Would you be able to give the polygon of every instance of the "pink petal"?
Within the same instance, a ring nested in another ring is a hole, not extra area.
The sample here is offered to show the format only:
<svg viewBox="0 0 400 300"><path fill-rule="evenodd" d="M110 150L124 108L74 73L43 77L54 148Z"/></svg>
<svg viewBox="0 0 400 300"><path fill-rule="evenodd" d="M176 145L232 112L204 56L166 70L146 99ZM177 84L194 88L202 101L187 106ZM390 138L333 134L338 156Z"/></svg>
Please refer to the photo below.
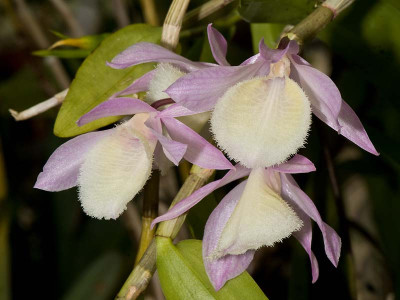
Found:
<svg viewBox="0 0 400 300"><path fill-rule="evenodd" d="M187 108L198 113L212 110L219 98L232 86L241 81L249 79L259 74L260 69L264 69L266 63L262 62L241 66L220 66L207 68L190 73L180 78L165 91L172 99Z"/></svg>
<svg viewBox="0 0 400 300"><path fill-rule="evenodd" d="M348 104L343 100L339 116L339 123L341 127L340 134L347 138L363 149L370 153L375 155L379 155L371 141L368 136L359 118Z"/></svg>
<svg viewBox="0 0 400 300"><path fill-rule="evenodd" d="M190 128L178 120L171 118L162 118L162 121L166 127L168 132L173 140L177 141L188 146L184 158L190 162L204 168L213 169L232 169L233 167L229 160L225 157L221 151L212 145L206 140Z"/></svg>
<svg viewBox="0 0 400 300"><path fill-rule="evenodd" d="M262 38L259 44L259 52L260 54L264 59L273 63L275 63L282 59L284 55L289 54L297 54L299 51L299 47L297 43L295 41L291 40L284 49L271 49L265 45L264 40Z"/></svg>
<svg viewBox="0 0 400 300"><path fill-rule="evenodd" d="M85 154L99 141L113 132L113 129L96 132L92 132L81 135L70 140L63 144L55 150L48 160L43 168L43 171L39 174L36 182L33 188L49 191L61 191L76 186L79 170L85 158Z"/></svg>
<svg viewBox="0 0 400 300"><path fill-rule="evenodd" d="M276 166L272 167L273 170L284 173L288 173L292 174L299 173L306 173L311 172L316 170L315 166L314 165L310 160L303 156L298 154L296 154L293 158L286 162Z"/></svg>
<svg viewBox="0 0 400 300"><path fill-rule="evenodd" d="M292 207L303 222L303 226L301 230L293 233L294 237L298 240L309 256L310 261L311 265L312 277L312 283L316 282L319 276L319 267L318 262L311 248L312 238L312 228L310 218L301 210L296 207Z"/></svg>
<svg viewBox="0 0 400 300"><path fill-rule="evenodd" d="M317 223L323 235L324 242L325 246L325 251L327 256L334 266L337 267L338 262L340 255L341 243L341 239L337 234L330 226L323 222L319 213L313 202L298 186L291 175L281 173L280 175L282 183L282 197L293 207L295 207L302 211Z"/></svg>
<svg viewBox="0 0 400 300"><path fill-rule="evenodd" d="M255 54L257 55L254 55L244 61L239 65L241 66L246 65L253 64L258 61L261 61L262 59L260 54Z"/></svg>
<svg viewBox="0 0 400 300"><path fill-rule="evenodd" d="M202 63L193 62L167 49L155 44L146 42L141 42L131 46L116 56L112 61L107 63L107 65L113 68L118 69L123 69L132 66L144 63L151 62L162 62L171 63L176 65L180 67L186 71L192 71L204 67Z"/></svg>
<svg viewBox="0 0 400 300"><path fill-rule="evenodd" d="M113 98L122 95L127 95L134 94L139 92L146 91L149 89L149 84L156 72L156 70L153 70L148 72L139 78L134 81L133 83L123 90L115 94L110 98Z"/></svg>
<svg viewBox="0 0 400 300"><path fill-rule="evenodd" d="M193 194L179 202L166 213L163 215L156 218L152 223L152 228L156 224L162 221L173 219L177 217L186 212L204 198L215 190L231 182L243 177L248 176L251 170L237 164L234 169L229 171L222 179L212 182L204 186L193 193Z"/></svg>
<svg viewBox="0 0 400 300"><path fill-rule="evenodd" d="M291 55L291 70L290 77L298 83L302 87L309 99L312 106L313 113L324 122L337 131L339 130L340 126L338 122L338 118L341 108L342 100L340 92L332 80L327 75L308 65L303 64L298 55Z"/></svg>
<svg viewBox="0 0 400 300"><path fill-rule="evenodd" d="M100 104L90 111L81 117L77 122L78 126L81 126L98 119L111 116L129 115L138 113L149 112L156 112L158 111L146 103L138 99L132 98L114 98L104 102Z"/></svg>
<svg viewBox="0 0 400 300"><path fill-rule="evenodd" d="M192 115L197 114L197 112L194 112L179 104L180 103L177 103L173 104L164 110L160 112L158 116L161 118L168 117L178 117Z"/></svg>
<svg viewBox="0 0 400 300"><path fill-rule="evenodd" d="M233 212L243 192L247 181L244 181L238 185L225 196L211 214L207 222L205 227L202 247L203 251L203 259L206 271L211 282L217 291L229 280L241 274L248 267L254 256L255 251L251 250L241 255L227 255L219 259L212 259L211 256L217 247L221 235L225 226Z"/></svg>
<svg viewBox="0 0 400 300"><path fill-rule="evenodd" d="M179 163L183 157L187 149L187 145L174 141L166 137L159 133L155 130L151 128L150 128L152 132L157 138L160 143L161 143L163 150L163 151L167 158L171 161L176 165L179 165Z"/></svg>
<svg viewBox="0 0 400 300"><path fill-rule="evenodd" d="M208 39L213 56L215 60L219 65L227 66L231 65L227 62L226 58L227 48L227 43L224 37L219 31L212 27L212 24L209 24L207 28Z"/></svg>

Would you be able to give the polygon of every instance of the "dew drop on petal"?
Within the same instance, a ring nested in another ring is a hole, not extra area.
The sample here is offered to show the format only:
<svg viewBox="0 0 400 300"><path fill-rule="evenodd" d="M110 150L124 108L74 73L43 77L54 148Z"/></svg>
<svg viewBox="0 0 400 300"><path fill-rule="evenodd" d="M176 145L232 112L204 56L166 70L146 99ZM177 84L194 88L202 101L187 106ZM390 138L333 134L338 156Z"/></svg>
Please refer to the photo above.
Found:
<svg viewBox="0 0 400 300"><path fill-rule="evenodd" d="M277 77L273 78L261 77L241 82L228 90L218 101L213 112L211 120L211 129L218 144L228 155L232 159L249 168L266 167L281 163L287 160L289 156L296 153L298 149L304 145L311 122L311 110L309 100L299 85L288 77Z"/></svg>
<svg viewBox="0 0 400 300"><path fill-rule="evenodd" d="M237 255L242 254L251 249L257 249L263 246L272 246L277 242L279 242L288 237L294 232L300 230L303 224L291 207L283 200L281 196L272 189L267 183L269 181L266 172L263 168L258 168L251 171L248 181L241 197L230 218L226 224L221 235L215 255L220 256L228 254Z"/></svg>

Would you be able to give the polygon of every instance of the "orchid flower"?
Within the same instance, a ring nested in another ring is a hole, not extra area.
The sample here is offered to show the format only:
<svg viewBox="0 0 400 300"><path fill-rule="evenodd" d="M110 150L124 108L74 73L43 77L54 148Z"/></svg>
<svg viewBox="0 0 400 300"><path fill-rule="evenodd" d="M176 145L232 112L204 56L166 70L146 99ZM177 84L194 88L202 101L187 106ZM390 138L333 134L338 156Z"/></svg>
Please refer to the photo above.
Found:
<svg viewBox="0 0 400 300"><path fill-rule="evenodd" d="M340 238L330 226L323 222L319 213L313 202L299 187L290 174L315 171L314 165L306 158L300 155L296 155L287 162L274 167L250 169L240 165L236 165L234 170L230 170L222 179L209 183L178 203L165 214L155 219L153 225L159 222L175 218L184 213L213 191L235 180L249 175L248 179L240 183L229 193L225 196L211 214L205 227L203 242L203 259L206 271L215 289L218 290L224 285L226 281L239 275L246 269L252 260L256 249L265 246L272 246L293 234L297 238L308 254L311 262L312 274L312 283L318 279L319 271L317 260L311 249L312 233L310 218L317 223L323 235L326 255L335 267L337 266L340 254L341 242Z"/></svg>
<svg viewBox="0 0 400 300"><path fill-rule="evenodd" d="M220 151L191 129L179 121L175 117L188 115L192 112L176 104L162 111L157 110L139 99L120 97L102 103L80 118L77 122L80 126L100 118L111 116L135 114L130 120L119 125L112 129L84 134L73 139L60 146L51 156L45 165L43 171L39 174L35 187L47 191L58 191L67 189L77 185L80 199L83 209L87 214L95 218L116 219L126 208L127 203L141 190L151 174L153 157L158 168L162 170L166 157L177 166L183 157L190 162L205 168L218 169L229 169L234 168ZM167 130L164 134L163 127Z"/></svg>
<svg viewBox="0 0 400 300"><path fill-rule="evenodd" d="M313 67L298 55L299 47L295 41L288 42L285 48L277 49L269 49L261 39L259 46L259 54L251 57L238 66L230 66L226 60L227 44L222 35L209 24L208 29L209 40L213 56L220 66L210 66L193 71L180 78L166 89L165 93L183 106L195 112L200 112L213 110L211 121L211 129L219 146L234 160L249 168L266 167L282 163L304 145L311 123L311 112L336 131L370 153L378 155L365 130L356 114L342 98L338 89L330 78Z"/></svg>

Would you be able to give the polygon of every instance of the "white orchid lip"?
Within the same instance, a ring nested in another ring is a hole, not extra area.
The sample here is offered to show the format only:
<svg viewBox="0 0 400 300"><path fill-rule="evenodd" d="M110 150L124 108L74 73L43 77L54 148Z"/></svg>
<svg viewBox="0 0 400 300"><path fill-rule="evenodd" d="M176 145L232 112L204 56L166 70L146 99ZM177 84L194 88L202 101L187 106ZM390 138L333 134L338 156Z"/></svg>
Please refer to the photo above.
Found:
<svg viewBox="0 0 400 300"><path fill-rule="evenodd" d="M297 83L286 76L284 77L259 77L241 82L229 89L219 100L215 107L211 120L211 129L218 144L227 154L231 158L249 168L266 167L278 164L287 160L290 155L295 154L300 147L304 146L311 122L311 108L307 97Z"/></svg>
<svg viewBox="0 0 400 300"><path fill-rule="evenodd" d="M225 226L220 237L217 248L213 254L217 258L227 255L239 255L245 253L249 250L255 250L263 246L273 246L276 242L280 242L302 227L303 223L290 206L284 201L280 195L280 179L276 172L272 171L268 171L262 168L257 168L251 172L243 192L233 212Z"/></svg>
<svg viewBox="0 0 400 300"><path fill-rule="evenodd" d="M181 77L186 74L179 69L168 63L160 63L155 70L155 73L149 84L149 89L147 93L145 98L146 102L151 103L161 99L170 98L164 91L172 84Z"/></svg>
<svg viewBox="0 0 400 300"><path fill-rule="evenodd" d="M154 148L156 144L156 140L152 137L150 132L144 124L149 115L146 113L135 115L131 120L118 126L113 134L99 141L87 154L79 172L78 183L79 198L84 211L90 216L101 219L116 219L126 208L127 203L141 190L149 177L151 173Z"/></svg>

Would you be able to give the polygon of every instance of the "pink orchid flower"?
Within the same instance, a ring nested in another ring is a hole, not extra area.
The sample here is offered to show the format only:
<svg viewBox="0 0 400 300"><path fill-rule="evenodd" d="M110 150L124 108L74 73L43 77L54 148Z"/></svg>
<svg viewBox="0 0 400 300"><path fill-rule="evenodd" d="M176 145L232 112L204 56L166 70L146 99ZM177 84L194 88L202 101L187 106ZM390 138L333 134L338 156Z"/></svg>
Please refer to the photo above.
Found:
<svg viewBox="0 0 400 300"><path fill-rule="evenodd" d="M79 197L84 211L89 215L96 218L113 219L117 218L126 208L127 203L141 190L151 174L153 158L158 168L163 170L167 159L177 165L183 157L190 162L205 168L218 169L232 169L232 165L219 150L186 125L175 119L176 117L194 114L176 103L161 112L139 99L121 97L112 99L102 103L80 118L77 123L81 126L97 119L111 116L135 114L130 120L119 125L112 129L84 134L68 141L59 147L50 157L39 176L34 187L40 189L48 191L61 191L78 185Z"/></svg>
<svg viewBox="0 0 400 300"><path fill-rule="evenodd" d="M251 57L238 66L230 66L226 59L227 43L223 36L209 24L208 30L209 40L213 56L220 66L207 66L191 72L180 78L167 88L165 92L174 100L192 111L201 112L213 110L211 121L211 129L218 144L231 158L250 168L267 167L284 162L304 145L311 123L311 112L333 129L353 142L363 149L375 155L379 155L356 114L342 98L340 92L330 78L313 67L298 55L299 47L295 41L290 41L283 49L269 49L261 39L259 46L259 54Z"/></svg>
<svg viewBox="0 0 400 300"><path fill-rule="evenodd" d="M248 179L240 183L229 193L225 196L211 214L205 227L203 242L203 259L208 276L215 289L218 290L224 285L226 281L239 275L248 267L253 258L255 250L263 246L272 246L293 234L309 255L312 271L312 282L317 281L319 274L318 262L311 249L312 236L311 219L315 221L321 230L325 245L325 253L334 266L337 266L340 255L341 243L340 237L330 226L323 222L319 213L313 202L299 187L290 174L315 171L314 165L306 158L300 155L295 155L290 161L274 167L251 169L236 165L234 170L229 171L222 179L209 183L178 203L165 214L155 219L152 225L162 221L173 219L186 212L192 207L213 191L237 179L248 176Z"/></svg>

